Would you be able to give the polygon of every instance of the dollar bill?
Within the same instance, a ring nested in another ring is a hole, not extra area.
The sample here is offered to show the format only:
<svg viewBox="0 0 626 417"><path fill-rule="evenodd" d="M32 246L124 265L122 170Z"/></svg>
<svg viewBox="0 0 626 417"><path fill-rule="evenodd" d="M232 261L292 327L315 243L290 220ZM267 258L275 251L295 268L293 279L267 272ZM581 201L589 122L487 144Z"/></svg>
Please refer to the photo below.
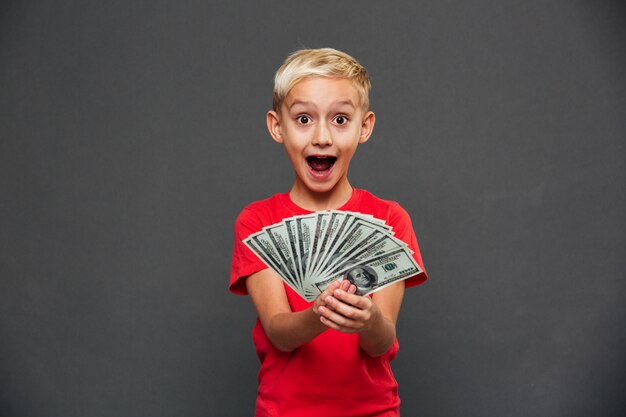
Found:
<svg viewBox="0 0 626 417"><path fill-rule="evenodd" d="M368 259L373 258L377 256L386 254L401 248L406 248L412 254L405 243L390 235L376 231L366 239L355 245L345 252L339 252L335 254L336 261L329 265L326 270L321 273L321 275L334 275L349 263L354 261L363 262Z"/></svg>
<svg viewBox="0 0 626 417"><path fill-rule="evenodd" d="M322 267L327 267L337 262L336 256L350 250L351 248L360 244L366 241L371 241L376 233L388 233L389 231L376 222L374 222L361 218L355 218L355 219L350 226L336 243L334 247L331 247L325 259L326 261L326 265L320 265L312 272L315 276L314 279L318 280Z"/></svg>
<svg viewBox="0 0 626 417"><path fill-rule="evenodd" d="M336 235L343 229L342 227L347 214L343 212L332 210L328 218L327 225L322 235L316 252L316 256L314 262L311 266L309 273L306 277L307 282L311 278L325 261L332 243Z"/></svg>
<svg viewBox="0 0 626 417"><path fill-rule="evenodd" d="M307 261L307 271L311 271L314 269L319 256L319 249L325 233L331 213L326 211L322 212L316 212L316 222L315 227L312 238L311 250L309 254L309 258Z"/></svg>
<svg viewBox="0 0 626 417"><path fill-rule="evenodd" d="M302 273L302 281L305 281L308 271L308 261L310 258L310 254L315 225L317 216L314 214L309 215L305 215L294 217L295 222L296 236L299 255L299 262Z"/></svg>
<svg viewBox="0 0 626 417"><path fill-rule="evenodd" d="M285 222L283 222L262 228L266 235L269 239L279 257L284 264L290 275L297 284L301 285L302 282L300 273L296 267L296 260L299 254L295 253L295 247L291 244L289 236L289 230Z"/></svg>
<svg viewBox="0 0 626 417"><path fill-rule="evenodd" d="M400 248L389 253L380 255L363 262L356 259L335 275L314 284L320 293L323 291L333 282L337 280L347 279L357 287L356 294L361 295L367 295L381 289L398 281L413 276L423 271L406 248Z"/></svg>
<svg viewBox="0 0 626 417"><path fill-rule="evenodd" d="M285 283L286 283L299 294L303 291L302 285L298 285L298 283L290 273L286 266L280 259L274 247L264 231L261 231L243 240L244 244L254 252L266 265L277 273Z"/></svg>
<svg viewBox="0 0 626 417"><path fill-rule="evenodd" d="M312 301L335 280L347 279L356 284L358 295L367 295L390 284L422 272L406 243L395 237L392 228L383 221L372 216L360 213L335 210L330 210L286 218L281 222L268 226L244 239L244 243L270 268L276 272L287 285L308 301Z"/></svg>

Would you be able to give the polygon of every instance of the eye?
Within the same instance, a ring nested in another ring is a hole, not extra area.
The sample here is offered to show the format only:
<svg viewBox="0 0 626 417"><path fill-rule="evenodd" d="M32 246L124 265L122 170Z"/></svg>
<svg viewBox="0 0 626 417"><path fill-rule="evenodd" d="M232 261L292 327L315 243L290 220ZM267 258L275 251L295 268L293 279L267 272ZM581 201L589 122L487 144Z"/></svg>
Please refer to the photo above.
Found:
<svg viewBox="0 0 626 417"><path fill-rule="evenodd" d="M348 118L344 115L338 115L334 118L334 122L339 125L343 125L347 123L348 122Z"/></svg>
<svg viewBox="0 0 626 417"><path fill-rule="evenodd" d="M310 117L306 115L300 115L296 117L296 121L300 124L301 124L305 125L310 123L311 121Z"/></svg>

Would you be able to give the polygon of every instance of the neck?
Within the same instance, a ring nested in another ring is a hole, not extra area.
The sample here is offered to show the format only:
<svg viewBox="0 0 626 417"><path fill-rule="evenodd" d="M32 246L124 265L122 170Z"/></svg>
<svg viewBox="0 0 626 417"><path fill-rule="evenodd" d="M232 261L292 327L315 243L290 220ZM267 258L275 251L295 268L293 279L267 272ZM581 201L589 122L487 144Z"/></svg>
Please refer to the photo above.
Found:
<svg viewBox="0 0 626 417"><path fill-rule="evenodd" d="M297 181L294 184L290 192L290 198L295 204L309 211L316 211L336 209L340 208L350 200L353 190L351 184L346 180L339 183L331 190L324 192L315 192Z"/></svg>

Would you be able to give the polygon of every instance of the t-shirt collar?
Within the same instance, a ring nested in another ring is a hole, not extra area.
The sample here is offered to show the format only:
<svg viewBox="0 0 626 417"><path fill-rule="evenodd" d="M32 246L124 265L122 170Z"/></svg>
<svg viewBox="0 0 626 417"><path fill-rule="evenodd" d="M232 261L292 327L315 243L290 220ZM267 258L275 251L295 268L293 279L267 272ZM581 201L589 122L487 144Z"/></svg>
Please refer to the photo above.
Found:
<svg viewBox="0 0 626 417"><path fill-rule="evenodd" d="M314 212L303 208L299 206L291 200L289 192L279 194L279 196L282 202L289 210L295 212L297 215L302 214L308 214ZM361 195L361 190L353 187L352 190L352 194L349 200L343 205L336 210L349 211L353 210L353 207L358 207L358 203L360 199Z"/></svg>

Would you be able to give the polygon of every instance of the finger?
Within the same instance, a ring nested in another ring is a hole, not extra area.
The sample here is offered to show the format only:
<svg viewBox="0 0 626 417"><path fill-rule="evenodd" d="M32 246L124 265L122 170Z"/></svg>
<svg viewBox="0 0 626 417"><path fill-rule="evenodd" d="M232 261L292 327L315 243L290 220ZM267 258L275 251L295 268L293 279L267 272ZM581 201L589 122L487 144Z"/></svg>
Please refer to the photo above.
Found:
<svg viewBox="0 0 626 417"><path fill-rule="evenodd" d="M325 291L328 295L332 295L333 294L335 290L340 289L342 288L343 282L344 281L338 280L334 281L333 281Z"/></svg>
<svg viewBox="0 0 626 417"><path fill-rule="evenodd" d="M323 291L332 294L333 291L339 288L340 288L341 283L338 281L334 281Z"/></svg>
<svg viewBox="0 0 626 417"><path fill-rule="evenodd" d="M320 310L320 319L326 324L326 320L327 321L332 323L339 328L345 329L341 331L348 329L355 330L361 326L361 324L352 320L345 316L327 308L323 307Z"/></svg>
<svg viewBox="0 0 626 417"><path fill-rule="evenodd" d="M318 294L317 300L321 300L322 304L326 302L325 300L334 293L334 291L338 289L340 286L340 282L338 281L333 281L319 296Z"/></svg>
<svg viewBox="0 0 626 417"><path fill-rule="evenodd" d="M318 297L317 306L325 305L333 310L334 307L333 300L335 300L332 295L337 290L350 291L352 286L356 292L356 287L347 280L336 280L331 283Z"/></svg>
<svg viewBox="0 0 626 417"><path fill-rule="evenodd" d="M319 308L327 304L327 300L329 296L332 297L332 293L339 287L339 282L334 281L321 293L317 297L314 303L313 307L313 311L317 314L319 314Z"/></svg>
<svg viewBox="0 0 626 417"><path fill-rule="evenodd" d="M326 307L343 317L349 320L357 322L364 322L368 320L371 315L369 310L366 309L364 310L355 307L349 304L344 303L336 298L328 297ZM339 324L346 325L343 321L339 320ZM326 316L329 318L334 319L332 316ZM351 324L350 327L354 327Z"/></svg>
<svg viewBox="0 0 626 417"><path fill-rule="evenodd" d="M336 305L338 301L332 295L328 295L322 299L323 303L322 305L327 308L333 310L334 310Z"/></svg>
<svg viewBox="0 0 626 417"><path fill-rule="evenodd" d="M333 297L347 304L351 305L360 309L366 309L370 307L372 303L371 297L365 296L361 296L337 289L333 293Z"/></svg>
<svg viewBox="0 0 626 417"><path fill-rule="evenodd" d="M321 316L320 321L329 328L345 333L350 334L355 333L359 330L353 328L349 328L341 326L328 319L325 317Z"/></svg>

